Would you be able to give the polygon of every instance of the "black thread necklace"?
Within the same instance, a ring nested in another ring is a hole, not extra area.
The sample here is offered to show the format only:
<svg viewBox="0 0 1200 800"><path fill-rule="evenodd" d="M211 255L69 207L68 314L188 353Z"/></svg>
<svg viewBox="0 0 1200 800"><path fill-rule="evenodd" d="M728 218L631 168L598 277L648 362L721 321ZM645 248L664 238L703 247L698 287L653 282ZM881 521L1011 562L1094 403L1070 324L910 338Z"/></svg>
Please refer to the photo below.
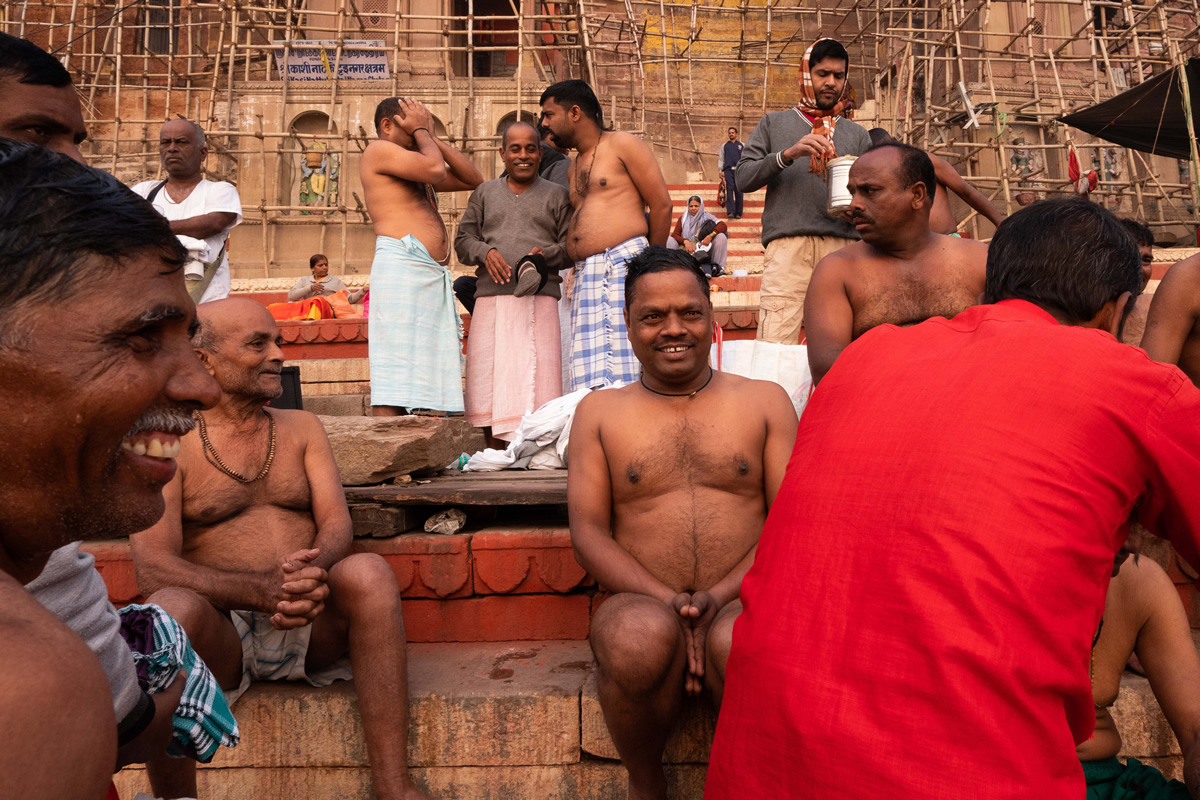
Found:
<svg viewBox="0 0 1200 800"><path fill-rule="evenodd" d="M644 379L644 375L639 376L639 381L645 389L657 395L668 397L692 397L708 386L716 372L710 367L710 373L706 381L696 389L690 392L684 393L668 393L655 390L645 384Z"/></svg>

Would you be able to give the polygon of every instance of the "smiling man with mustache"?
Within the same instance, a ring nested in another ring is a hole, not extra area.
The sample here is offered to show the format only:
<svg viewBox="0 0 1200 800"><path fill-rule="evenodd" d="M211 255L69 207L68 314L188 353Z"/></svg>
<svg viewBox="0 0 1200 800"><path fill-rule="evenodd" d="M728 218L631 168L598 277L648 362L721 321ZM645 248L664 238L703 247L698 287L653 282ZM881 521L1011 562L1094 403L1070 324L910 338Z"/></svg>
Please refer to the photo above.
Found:
<svg viewBox="0 0 1200 800"><path fill-rule="evenodd" d="M183 441L178 475L164 488L166 512L159 523L130 539L140 589L179 621L233 703L253 680L304 680L318 687L349 678L352 665L376 795L381 800L426 798L407 777L407 710L405 645L399 590L389 565L376 554L350 554L351 522L332 452L320 420L305 411L264 408L282 393L280 335L269 311L252 300L237 298L200 305L196 352L221 389L220 403L197 418L198 434ZM155 795L167 798L196 797L195 763L184 759L160 758L146 764Z"/></svg>
<svg viewBox="0 0 1200 800"><path fill-rule="evenodd" d="M809 361L814 383L821 380L843 349L868 330L882 324L909 326L937 316L951 318L977 301L984 288L987 245L931 232L928 224L937 182L933 165L924 151L894 142L873 147L852 165L849 180L852 223L862 239L823 258L814 271L805 303L805 321Z"/></svg>
<svg viewBox="0 0 1200 800"><path fill-rule="evenodd" d="M0 647L0 764L5 796L52 800L103 797L119 757L116 707L124 714L129 694L110 687L97 655L114 673L134 671L127 647L115 632L118 622L89 556L81 556L71 542L125 536L156 522L164 512L162 489L177 472L174 458L193 411L217 402L218 388L196 360L189 341L196 311L186 292L182 269L187 255L163 219L113 177L41 147L0 139L0 249L6 254L0 273L0 458L7 471L0 489ZM179 691L139 699L135 679L129 691L145 713L130 716L168 728ZM95 656L51 611L67 619L98 650ZM73 606L65 615L54 598Z"/></svg>

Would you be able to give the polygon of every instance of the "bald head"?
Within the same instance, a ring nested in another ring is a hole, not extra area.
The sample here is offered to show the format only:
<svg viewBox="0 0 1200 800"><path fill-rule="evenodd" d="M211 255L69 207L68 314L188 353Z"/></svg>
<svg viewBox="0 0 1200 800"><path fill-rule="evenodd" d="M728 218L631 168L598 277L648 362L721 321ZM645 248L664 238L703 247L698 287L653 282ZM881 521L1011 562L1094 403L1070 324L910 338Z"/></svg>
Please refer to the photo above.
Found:
<svg viewBox="0 0 1200 800"><path fill-rule="evenodd" d="M259 303L245 298L229 298L199 305L197 311L199 330L193 342L200 359L223 391L223 402L264 403L279 396L282 391L280 374L283 363L280 334L274 319L267 309Z"/></svg>
<svg viewBox="0 0 1200 800"><path fill-rule="evenodd" d="M208 151L203 130L197 125L188 120L177 119L166 122L160 131L159 150L162 166L173 180L191 181L199 176Z"/></svg>

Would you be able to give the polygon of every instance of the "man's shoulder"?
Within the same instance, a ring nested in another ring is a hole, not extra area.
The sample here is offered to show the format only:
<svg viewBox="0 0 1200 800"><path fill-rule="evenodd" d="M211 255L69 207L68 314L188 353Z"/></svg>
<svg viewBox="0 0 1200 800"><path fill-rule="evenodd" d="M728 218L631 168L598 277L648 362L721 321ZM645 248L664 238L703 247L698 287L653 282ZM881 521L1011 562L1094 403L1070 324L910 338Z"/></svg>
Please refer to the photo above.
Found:
<svg viewBox="0 0 1200 800"><path fill-rule="evenodd" d="M826 255L819 260L817 265L822 271L827 273L844 269L881 257L879 251L867 243L860 240L856 240Z"/></svg>
<svg viewBox="0 0 1200 800"><path fill-rule="evenodd" d="M275 418L277 426L282 429L301 430L326 435L324 426L319 417L315 413L297 409L278 409L272 408L269 413Z"/></svg>
<svg viewBox="0 0 1200 800"><path fill-rule="evenodd" d="M130 187L132 191L145 198L153 188L163 182L162 180L145 180L137 183Z"/></svg>

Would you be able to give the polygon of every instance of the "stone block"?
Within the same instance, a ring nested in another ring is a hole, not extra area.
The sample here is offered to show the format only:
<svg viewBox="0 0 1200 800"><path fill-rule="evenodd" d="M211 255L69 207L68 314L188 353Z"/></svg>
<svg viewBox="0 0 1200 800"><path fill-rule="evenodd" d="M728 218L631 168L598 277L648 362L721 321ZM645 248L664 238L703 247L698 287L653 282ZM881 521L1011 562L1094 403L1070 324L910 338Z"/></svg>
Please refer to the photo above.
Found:
<svg viewBox="0 0 1200 800"><path fill-rule="evenodd" d="M460 417L349 417L321 416L321 420L328 434L343 485L363 485L377 483L422 470L441 469L453 461L463 452L474 452L484 448L483 434Z"/></svg>
<svg viewBox="0 0 1200 800"><path fill-rule="evenodd" d="M355 541L352 548L355 552L370 552L380 554L393 570L403 598L436 598L465 597L471 594L471 567L468 549L469 535L448 536L417 534L380 540ZM407 601L404 605L405 619L409 618L410 613ZM409 630L409 641L414 641Z"/></svg>
<svg viewBox="0 0 1200 800"><path fill-rule="evenodd" d="M115 605L120 606L142 600L138 587L129 544L127 540L113 541L85 542L80 550L91 553L95 559L95 566L105 583L108 591L110 601Z"/></svg>
<svg viewBox="0 0 1200 800"><path fill-rule="evenodd" d="M1117 727L1121 733L1123 745L1121 755L1139 758L1177 756L1180 750L1173 732L1163 715L1146 678L1126 671L1122 676L1120 692L1111 712Z"/></svg>
<svg viewBox="0 0 1200 800"><path fill-rule="evenodd" d="M546 766L438 767L413 767L410 773L416 785L439 800L616 800L625 796L626 774L621 764L588 760L575 764ZM260 800L264 798L296 798L300 800L373 800L370 772L366 767L338 768L201 768L198 775L198 793L207 800ZM701 765L677 765L667 767L668 800L701 800L706 769ZM122 798L131 798L139 791L150 792L144 769L130 767L114 777Z"/></svg>
<svg viewBox="0 0 1200 800"><path fill-rule="evenodd" d="M375 538L388 538L414 529L420 526L425 514L421 508L389 506L369 504L353 504L349 507L354 537Z"/></svg>
<svg viewBox="0 0 1200 800"><path fill-rule="evenodd" d="M474 589L477 594L566 593L574 589L594 583L574 557L569 530L565 529L531 530L491 530L476 534L471 541L474 581Z"/></svg>
<svg viewBox="0 0 1200 800"><path fill-rule="evenodd" d="M585 640L588 632L590 598L586 595L519 595L472 597L442 600L413 599L402 603L407 636L410 642L473 642L567 640Z"/></svg>
<svg viewBox="0 0 1200 800"><path fill-rule="evenodd" d="M287 363L299 366L301 383L353 382L370 381L369 361L365 359L307 359Z"/></svg>
<svg viewBox="0 0 1200 800"><path fill-rule="evenodd" d="M306 393L306 389L302 387L303 403L304 409L320 416L363 416L369 414L368 394L331 394L311 395Z"/></svg>
<svg viewBox="0 0 1200 800"><path fill-rule="evenodd" d="M702 763L707 765L714 736L717 716L710 699L703 695L685 698L680 720L668 740L663 759L664 763L673 764ZM583 686L581 696L581 748L587 754L603 758L615 759L619 756L609 734L597 694L594 674L589 674Z"/></svg>

